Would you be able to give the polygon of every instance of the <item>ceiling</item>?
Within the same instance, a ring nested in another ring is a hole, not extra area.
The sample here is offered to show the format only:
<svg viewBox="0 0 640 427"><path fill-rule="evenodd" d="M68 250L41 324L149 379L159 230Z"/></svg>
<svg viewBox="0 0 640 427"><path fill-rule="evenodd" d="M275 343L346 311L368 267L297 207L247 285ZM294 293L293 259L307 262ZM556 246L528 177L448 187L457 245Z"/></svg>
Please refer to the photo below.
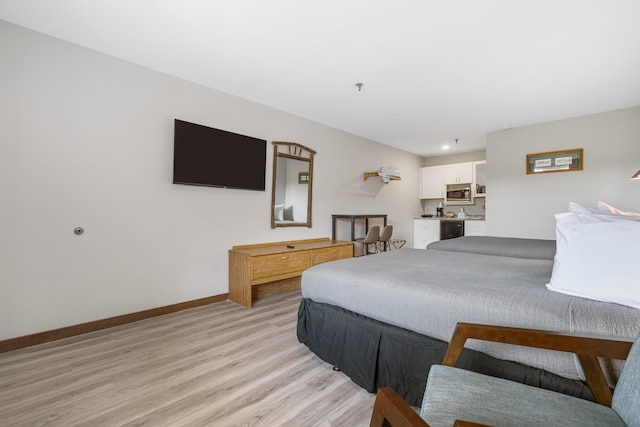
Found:
<svg viewBox="0 0 640 427"><path fill-rule="evenodd" d="M179 0L0 0L0 18L62 39L284 111L423 156L429 156L483 150L486 132L640 105L640 0ZM446 142L453 146L446 152L440 148Z"/></svg>

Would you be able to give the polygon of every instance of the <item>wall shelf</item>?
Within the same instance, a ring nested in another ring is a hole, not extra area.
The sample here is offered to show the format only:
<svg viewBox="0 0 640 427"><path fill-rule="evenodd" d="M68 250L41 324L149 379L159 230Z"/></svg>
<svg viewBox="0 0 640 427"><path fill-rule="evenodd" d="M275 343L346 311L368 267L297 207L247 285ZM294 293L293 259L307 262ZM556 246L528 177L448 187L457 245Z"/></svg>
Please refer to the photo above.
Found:
<svg viewBox="0 0 640 427"><path fill-rule="evenodd" d="M365 172L364 175L364 181L371 177L381 177L381 178L385 184L389 182L389 180L399 180L402 178L398 176L396 176L380 175L379 172L375 171L377 172Z"/></svg>

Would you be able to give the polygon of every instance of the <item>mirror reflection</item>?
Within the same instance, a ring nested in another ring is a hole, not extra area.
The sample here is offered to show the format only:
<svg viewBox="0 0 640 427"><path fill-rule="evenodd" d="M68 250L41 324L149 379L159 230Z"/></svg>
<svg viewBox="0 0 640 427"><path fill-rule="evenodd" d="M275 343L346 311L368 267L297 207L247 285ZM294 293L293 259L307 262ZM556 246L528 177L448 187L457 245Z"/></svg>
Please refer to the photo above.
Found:
<svg viewBox="0 0 640 427"><path fill-rule="evenodd" d="M272 219L272 227L301 226L311 227L311 198L312 190L313 158L315 151L296 143L280 142L274 142L274 155L271 215Z"/></svg>

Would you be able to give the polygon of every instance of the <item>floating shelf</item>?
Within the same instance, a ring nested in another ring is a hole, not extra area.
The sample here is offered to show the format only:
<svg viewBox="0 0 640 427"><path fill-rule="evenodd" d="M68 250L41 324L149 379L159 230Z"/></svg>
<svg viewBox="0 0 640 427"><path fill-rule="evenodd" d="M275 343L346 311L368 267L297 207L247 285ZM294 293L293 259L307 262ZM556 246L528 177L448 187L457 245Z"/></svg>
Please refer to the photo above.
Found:
<svg viewBox="0 0 640 427"><path fill-rule="evenodd" d="M379 172L375 171L377 172L365 172L364 175L365 182L368 178L373 177L381 177L381 178L385 184L390 180L399 180L402 178L398 176L393 176L385 175L383 176L379 174Z"/></svg>

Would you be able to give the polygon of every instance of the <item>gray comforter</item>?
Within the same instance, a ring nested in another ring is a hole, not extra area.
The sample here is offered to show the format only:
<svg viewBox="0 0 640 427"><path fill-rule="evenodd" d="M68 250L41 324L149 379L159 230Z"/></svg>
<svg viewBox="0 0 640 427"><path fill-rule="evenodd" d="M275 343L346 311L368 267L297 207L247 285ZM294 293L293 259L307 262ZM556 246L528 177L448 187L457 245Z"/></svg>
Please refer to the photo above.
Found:
<svg viewBox="0 0 640 427"><path fill-rule="evenodd" d="M342 260L316 266L305 271L302 278L302 295L314 301L334 305L365 316L448 342L457 322L470 322L626 337L635 337L640 330L640 310L615 304L599 302L549 291L546 287L552 272L554 248L545 247L544 241L504 240L500 249L499 238L470 239L462 238L430 246L428 250L404 249L368 256ZM541 368L568 378L581 379L582 374L573 355L484 342L470 341L467 346L501 359L510 360ZM620 365L614 363L607 375L614 380Z"/></svg>

